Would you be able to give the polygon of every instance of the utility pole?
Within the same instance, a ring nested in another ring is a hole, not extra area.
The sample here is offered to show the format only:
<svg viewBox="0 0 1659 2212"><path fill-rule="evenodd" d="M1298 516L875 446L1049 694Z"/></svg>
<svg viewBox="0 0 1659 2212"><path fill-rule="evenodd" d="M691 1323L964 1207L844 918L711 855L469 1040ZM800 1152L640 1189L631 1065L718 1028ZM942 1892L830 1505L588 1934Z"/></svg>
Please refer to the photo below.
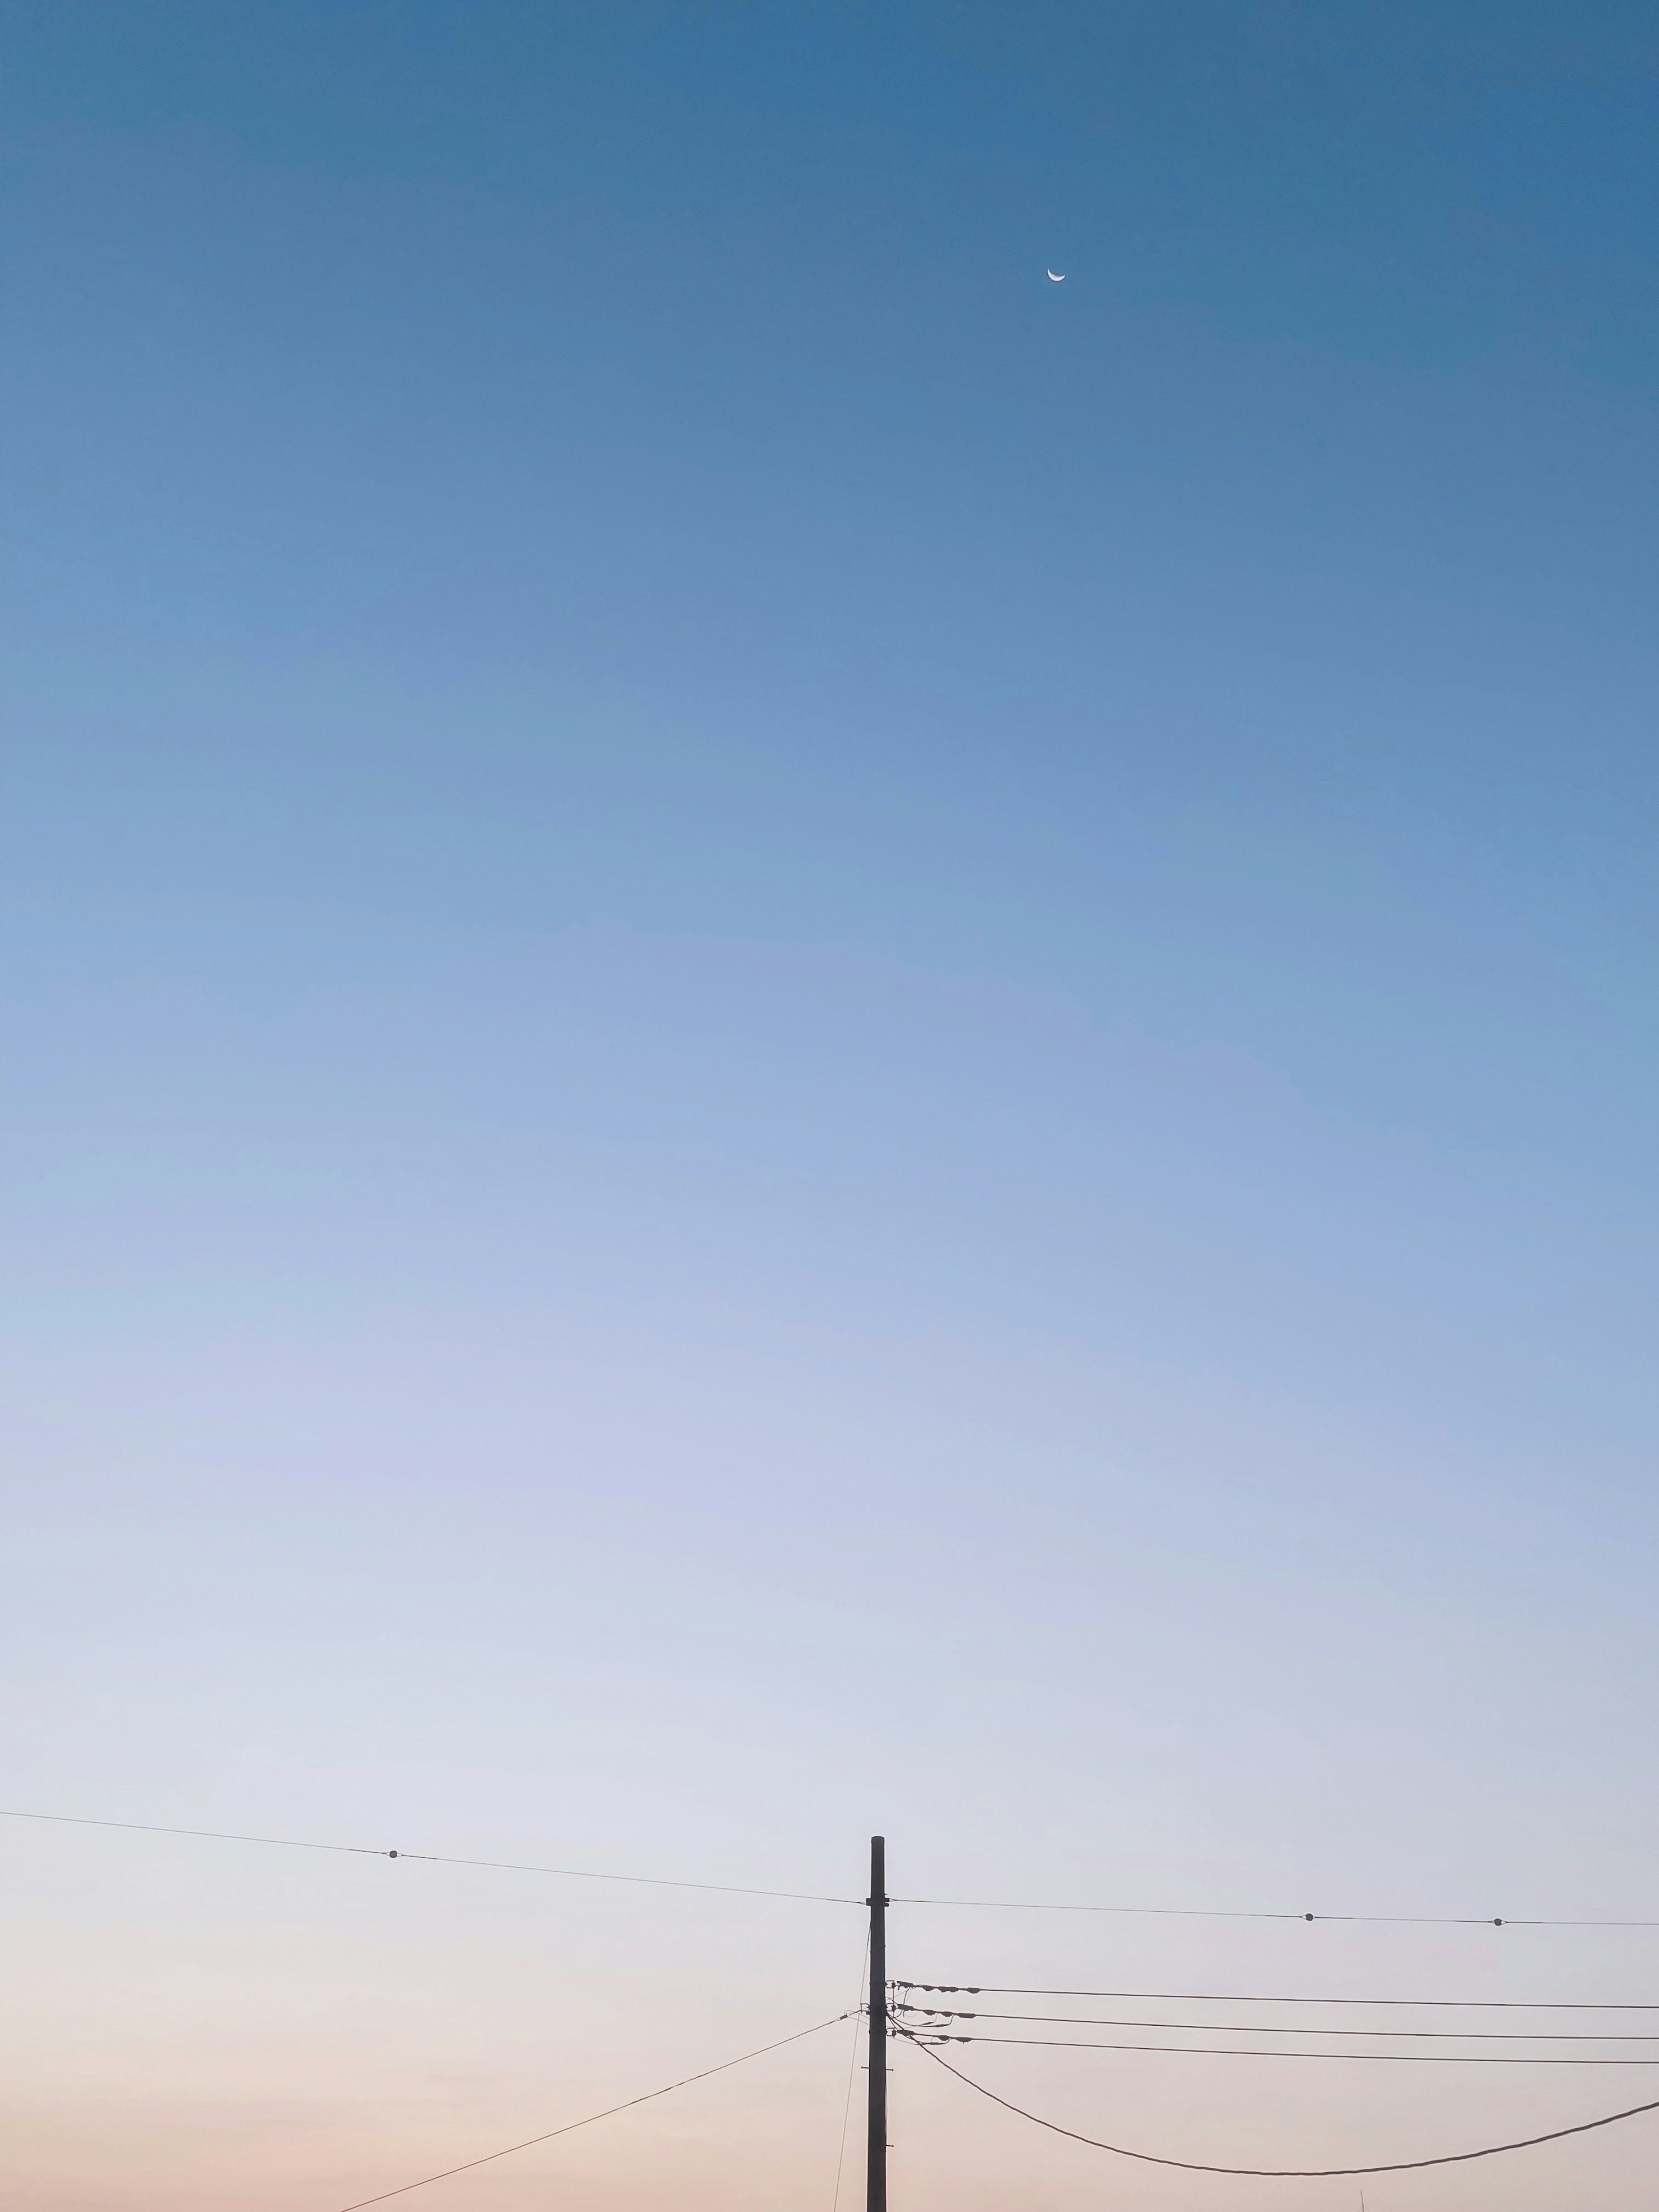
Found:
<svg viewBox="0 0 1659 2212"><path fill-rule="evenodd" d="M866 2212L887 2212L886 2168L887 2136L887 1980L885 1970L885 1914L884 1838L878 1836L871 1838L869 1983L868 2111Z"/></svg>

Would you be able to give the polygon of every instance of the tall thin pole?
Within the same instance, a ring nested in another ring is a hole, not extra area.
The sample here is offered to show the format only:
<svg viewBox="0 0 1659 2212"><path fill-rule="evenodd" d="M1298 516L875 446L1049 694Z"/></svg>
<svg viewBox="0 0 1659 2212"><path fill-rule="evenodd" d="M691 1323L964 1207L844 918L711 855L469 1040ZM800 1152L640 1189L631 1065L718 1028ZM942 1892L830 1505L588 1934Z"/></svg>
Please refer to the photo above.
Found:
<svg viewBox="0 0 1659 2212"><path fill-rule="evenodd" d="M886 2212L887 2092L887 1980L885 1970L885 1916L884 1838L878 1836L871 1838L869 2007L869 2075L866 2212Z"/></svg>

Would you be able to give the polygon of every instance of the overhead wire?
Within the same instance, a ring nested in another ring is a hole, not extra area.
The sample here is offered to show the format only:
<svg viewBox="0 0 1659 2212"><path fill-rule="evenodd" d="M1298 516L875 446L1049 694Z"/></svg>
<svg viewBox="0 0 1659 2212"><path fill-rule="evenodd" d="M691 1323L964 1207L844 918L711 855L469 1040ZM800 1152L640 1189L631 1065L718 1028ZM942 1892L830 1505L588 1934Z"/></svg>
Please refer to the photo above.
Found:
<svg viewBox="0 0 1659 2212"><path fill-rule="evenodd" d="M1175 1992L975 1984L945 1984L894 1979L892 1988L941 1994L1010 1995L1135 2002L1304 2005L1426 2008L1659 2012L1659 2002L1547 2000L1455 2000L1441 1998L1330 1996L1301 1995L1198 1992Z"/></svg>
<svg viewBox="0 0 1659 2212"><path fill-rule="evenodd" d="M933 2061L962 2082L1019 2118L1072 2141L1139 2162L1166 2168L1242 2178L1299 2179L1363 2178L1378 2174L1420 2170L1482 2160L1589 2133L1659 2110L1659 2099L1540 2135L1465 2151L1367 2165L1316 2169L1264 2169L1182 2160L1133 2149L1088 2136L1020 2107L964 2073L927 2044L919 2045Z"/></svg>
<svg viewBox="0 0 1659 2212"><path fill-rule="evenodd" d="M862 1906L868 1901L860 1897L481 1858L390 1848L0 1808L0 1818L395 1860L719 1893ZM972 1910L1022 1911L1249 1922L1419 1926L1602 1929L1659 1929L1659 1918L1616 1918L1378 1914L960 1898L892 1896L889 1905Z"/></svg>
<svg viewBox="0 0 1659 2212"><path fill-rule="evenodd" d="M921 1906L1239 1921L1418 1926L1628 1929L1659 1927L1659 1918L1559 1918L1504 1915L1424 1915L1361 1913L1235 1908L1183 1907L1106 1903L1066 1903L998 1899L892 1896L889 1904Z"/></svg>
<svg viewBox="0 0 1659 2212"><path fill-rule="evenodd" d="M1095 2026L1172 2032L1242 2033L1257 2036L1287 2035L1308 2037L1417 2040L1633 2043L1659 2043L1659 2033L1571 2031L1563 2032L1471 2029L1449 2030L1317 2026L1302 2027L1292 2023L1208 2022L973 2011L900 2004L894 2010L933 2021L958 2020L1069 2026Z"/></svg>
<svg viewBox="0 0 1659 2212"><path fill-rule="evenodd" d="M896 2034L929 2047L934 2043L978 2044L1025 2049L1066 2049L1158 2055L1224 2057L1328 2063L1431 2063L1446 2065L1623 2067L1659 2067L1659 2057L1502 2056L1473 2054L1285 2051L1214 2045L1188 2046L1110 2041L1018 2038L952 2033L933 2035L924 2027L895 2029Z"/></svg>
<svg viewBox="0 0 1659 2212"><path fill-rule="evenodd" d="M530 1873L573 1879L791 1900L862 1905L866 1901L860 1898L514 1862L505 1862L400 1849L311 1840L0 1808L0 1819L11 1819L314 1851L362 1856L473 1869Z"/></svg>
<svg viewBox="0 0 1659 2212"><path fill-rule="evenodd" d="M1443 2064L1655 2066L1659 2059L1364 2051L1287 2051L1212 2045L1182 2046L929 2033L930 2022L896 2029L965 2085L1034 2124L1112 2154L1179 2170L1271 2179L1351 2178L1467 2162L1585 2134L1659 2109L1659 2099L1547 2133L1469 2151L1363 2166L1313 2169L1265 2169L1229 2166L1158 2156L1085 2136L1019 2107L954 2066L934 2046L940 2041L1009 2047L1093 2049L1146 2054ZM395 1848L0 1808L0 1819L328 1853L712 1893L860 1906L868 1900L845 1895L410 1850ZM1659 1918L1342 1913L963 1898L894 1896L889 1904L951 1909L1043 1911L1234 1921L1412 1926L1631 1929L1659 1927ZM893 1987L938 1994L1048 1996L1125 2001L1375 2006L1473 2009L1656 2012L1659 2005L1620 2002L1235 1996L1231 1995L906 1983ZM1382 2030L1060 2019L1052 2015L956 2014L924 2007L906 2008L947 2017L1048 2025L1126 2026L1152 2031L1336 2036L1367 2034L1399 2039L1647 2042L1650 2036ZM356 2212L573 2131L768 2054L854 2015L846 2014L563 2126L343 2208ZM845 2114L836 2185L838 2197L845 2146Z"/></svg>
<svg viewBox="0 0 1659 2212"><path fill-rule="evenodd" d="M471 2160L342 2208L342 2212L364 2212L364 2209L503 2158L592 2124L804 2039L854 2015L845 2012L829 2020L619 2104L516 2143Z"/></svg>

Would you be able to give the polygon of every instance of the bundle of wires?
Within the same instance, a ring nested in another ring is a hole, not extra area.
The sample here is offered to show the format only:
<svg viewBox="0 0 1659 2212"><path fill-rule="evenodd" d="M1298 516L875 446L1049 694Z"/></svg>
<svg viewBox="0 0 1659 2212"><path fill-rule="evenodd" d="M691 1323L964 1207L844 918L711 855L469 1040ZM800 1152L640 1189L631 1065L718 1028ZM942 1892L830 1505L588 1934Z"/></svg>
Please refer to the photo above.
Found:
<svg viewBox="0 0 1659 2212"><path fill-rule="evenodd" d="M897 2032L920 2042L1131 2051L1164 2055L1406 2063L1659 2067L1659 2003L1295 1996L995 1986L904 1981L893 1984L893 2014ZM1129 2010L1079 2011L1084 2004L1109 2003ZM1192 2008L1205 2008L1212 2016L1191 2017ZM1617 2025L1597 2025L1601 2016L1613 2016ZM1263 2018L1264 2010L1298 2016ZM1046 2008L1063 2001L1067 2010ZM1432 2015L1432 2025L1412 2015Z"/></svg>

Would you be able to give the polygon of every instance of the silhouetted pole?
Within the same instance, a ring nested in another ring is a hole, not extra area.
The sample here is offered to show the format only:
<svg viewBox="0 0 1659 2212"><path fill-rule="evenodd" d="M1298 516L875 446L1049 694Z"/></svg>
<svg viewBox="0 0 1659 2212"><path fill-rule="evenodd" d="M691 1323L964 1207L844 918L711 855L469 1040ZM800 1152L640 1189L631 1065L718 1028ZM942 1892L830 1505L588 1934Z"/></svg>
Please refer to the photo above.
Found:
<svg viewBox="0 0 1659 2212"><path fill-rule="evenodd" d="M869 2075L866 2212L886 2212L887 2090L887 1979L885 1971L885 1929L884 1838L878 1835L871 1838L869 2007Z"/></svg>

